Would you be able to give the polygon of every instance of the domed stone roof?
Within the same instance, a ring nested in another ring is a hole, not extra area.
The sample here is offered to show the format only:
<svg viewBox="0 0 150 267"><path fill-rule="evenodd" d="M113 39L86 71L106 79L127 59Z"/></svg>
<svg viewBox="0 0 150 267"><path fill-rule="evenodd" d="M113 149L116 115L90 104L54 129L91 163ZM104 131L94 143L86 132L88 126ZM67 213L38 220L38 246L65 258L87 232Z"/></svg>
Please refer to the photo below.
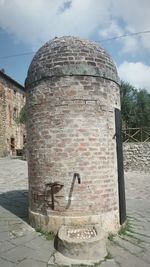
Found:
<svg viewBox="0 0 150 267"><path fill-rule="evenodd" d="M75 37L68 36L64 37L56 38L49 41L41 47L35 55L30 65L26 81L26 86L28 87L32 84L43 79L55 76L74 76L79 75L92 76L103 77L114 81L119 83L119 79L117 73L116 67L113 62L109 54L101 47L96 43L92 41L82 39Z"/></svg>

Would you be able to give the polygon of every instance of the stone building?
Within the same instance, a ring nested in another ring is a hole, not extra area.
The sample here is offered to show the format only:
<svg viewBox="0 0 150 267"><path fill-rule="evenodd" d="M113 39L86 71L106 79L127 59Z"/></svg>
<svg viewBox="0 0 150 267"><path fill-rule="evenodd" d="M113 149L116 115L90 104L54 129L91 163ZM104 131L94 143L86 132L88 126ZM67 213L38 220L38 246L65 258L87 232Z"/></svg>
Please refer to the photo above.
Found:
<svg viewBox="0 0 150 267"><path fill-rule="evenodd" d="M25 140L25 134L24 127L18 124L17 121L21 108L24 106L25 102L25 94L24 87L7 75L2 71L0 71L0 157L4 157L10 155L16 155L16 151L23 148L24 138Z"/></svg>
<svg viewBox="0 0 150 267"><path fill-rule="evenodd" d="M29 189L30 207L30 216L31 224L35 227L39 227L45 230L50 230L57 232L61 225L94 225L99 224L104 233L116 231L119 227L119 209L117 155L116 149L115 128L115 110L120 110L120 101L119 80L116 68L109 54L95 42L72 37L60 37L48 42L37 52L29 68L26 84L28 115L29 119L27 128L28 138Z"/></svg>

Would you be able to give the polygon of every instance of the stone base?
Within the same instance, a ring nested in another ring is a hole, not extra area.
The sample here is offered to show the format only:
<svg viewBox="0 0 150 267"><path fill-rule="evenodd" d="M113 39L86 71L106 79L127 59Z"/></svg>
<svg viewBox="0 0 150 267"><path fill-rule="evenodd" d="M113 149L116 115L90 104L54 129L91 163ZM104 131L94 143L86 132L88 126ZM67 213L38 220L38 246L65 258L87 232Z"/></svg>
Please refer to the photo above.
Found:
<svg viewBox="0 0 150 267"><path fill-rule="evenodd" d="M66 226L62 225L58 232L57 245L57 250L66 257L78 260L94 260L99 261L103 260L106 255L107 255L106 246L106 241L102 232L99 225L94 225L72 226Z"/></svg>
<svg viewBox="0 0 150 267"><path fill-rule="evenodd" d="M48 263L48 267L53 267L58 266L62 267L63 266L68 267L72 266L70 267L77 266L75 267L80 266L91 266L95 267L97 263L98 264L99 264L104 261L104 259L100 260L82 260L74 259L67 257L66 257L60 253L59 252L55 252L54 255L52 255Z"/></svg>
<svg viewBox="0 0 150 267"><path fill-rule="evenodd" d="M34 211L29 210L29 214L30 222L31 226L36 229L40 229L44 231L52 231L56 234L62 225L78 226L89 225L94 225L98 224L101 228L102 233L103 232L104 236L111 232L112 233L117 233L120 227L119 220L119 211L117 210L105 213L93 215L82 216L61 216L53 214L49 215L45 215L38 213L32 212Z"/></svg>

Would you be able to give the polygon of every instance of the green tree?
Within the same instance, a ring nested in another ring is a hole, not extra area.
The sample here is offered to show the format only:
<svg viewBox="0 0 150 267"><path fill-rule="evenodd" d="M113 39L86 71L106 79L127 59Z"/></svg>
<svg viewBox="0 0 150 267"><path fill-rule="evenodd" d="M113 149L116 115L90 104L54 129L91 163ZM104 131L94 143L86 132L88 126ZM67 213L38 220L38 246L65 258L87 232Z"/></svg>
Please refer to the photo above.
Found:
<svg viewBox="0 0 150 267"><path fill-rule="evenodd" d="M19 115L18 122L18 123L22 124L26 124L27 120L27 108L26 103L22 108Z"/></svg>
<svg viewBox="0 0 150 267"><path fill-rule="evenodd" d="M121 106L122 118L123 126L124 128L135 127L136 107L137 109L136 101L137 103L137 96L138 92L137 91L132 85L127 82L121 81L120 93L121 97Z"/></svg>
<svg viewBox="0 0 150 267"><path fill-rule="evenodd" d="M137 100L137 112L136 121L137 127L150 127L150 95L145 89L138 91Z"/></svg>
<svg viewBox="0 0 150 267"><path fill-rule="evenodd" d="M123 126L124 128L145 127L150 127L150 94L144 89L140 89L138 90L133 86L127 82L122 81L121 84L120 90L121 94L121 107Z"/></svg>

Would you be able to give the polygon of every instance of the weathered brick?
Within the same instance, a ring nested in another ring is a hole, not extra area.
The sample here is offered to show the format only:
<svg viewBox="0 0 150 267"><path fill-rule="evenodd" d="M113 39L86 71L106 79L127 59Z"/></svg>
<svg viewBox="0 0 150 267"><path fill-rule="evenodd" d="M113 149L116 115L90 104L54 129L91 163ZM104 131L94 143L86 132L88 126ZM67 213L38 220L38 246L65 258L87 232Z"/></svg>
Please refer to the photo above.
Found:
<svg viewBox="0 0 150 267"><path fill-rule="evenodd" d="M56 191L54 195L55 203L54 207L50 206L47 198L43 205L42 198L38 198L37 202L30 199L30 210L42 214L49 213L53 216L56 215L73 216L77 215L87 216L93 214L99 214L116 210L116 205L118 205L118 194L116 191L116 183L118 182L117 173L116 142L113 138L115 131L114 111L116 107L120 109L118 78L116 70L111 59L103 49L93 42L85 41L71 37L58 38L47 44L40 50L33 60L29 69L26 85L27 90L31 89L27 98L29 119L28 124L29 169L29 177L30 191L34 185L37 192L40 185L44 189L47 182L61 184L56 188L62 197L55 198ZM102 71L112 67L113 76L103 77ZM62 61L61 67L56 70L53 65ZM76 174L80 174L81 184L78 184L78 180L74 178ZM47 55L40 68L40 63L43 58L43 52ZM48 75L41 78L38 83L38 75ZM49 71L46 64L52 64L52 66ZM74 60L74 68L69 64ZM57 51L57 55L53 55L53 51ZM95 65L100 61L98 69ZM84 63L80 57L85 57ZM106 67L106 60L109 63ZM52 197L52 190L49 197Z"/></svg>

